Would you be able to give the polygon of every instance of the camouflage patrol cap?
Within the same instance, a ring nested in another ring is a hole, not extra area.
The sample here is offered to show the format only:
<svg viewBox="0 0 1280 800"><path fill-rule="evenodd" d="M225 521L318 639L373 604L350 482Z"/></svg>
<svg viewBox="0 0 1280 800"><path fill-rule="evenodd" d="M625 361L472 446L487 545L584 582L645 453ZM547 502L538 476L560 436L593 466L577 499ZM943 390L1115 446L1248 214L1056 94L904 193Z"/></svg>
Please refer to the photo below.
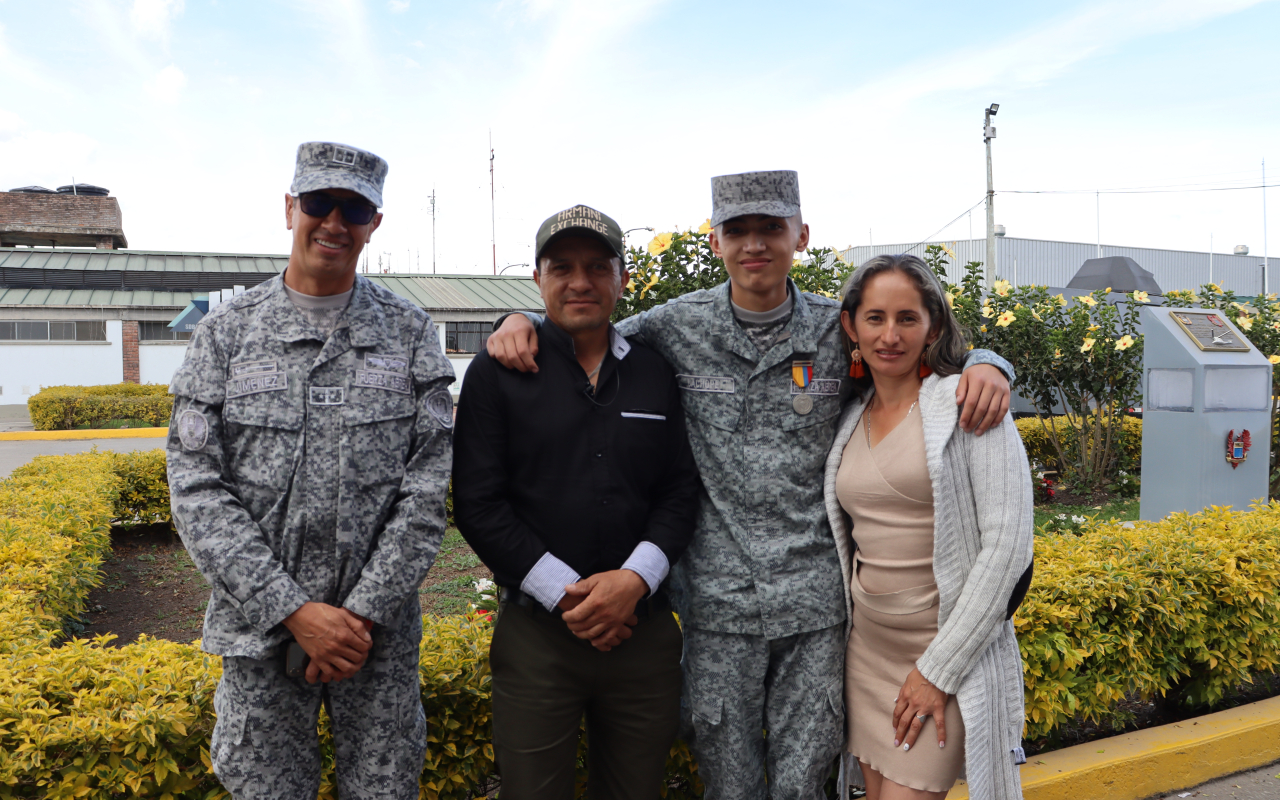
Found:
<svg viewBox="0 0 1280 800"><path fill-rule="evenodd" d="M327 142L305 142L298 147L294 178L289 191L295 196L301 193L325 189L347 189L362 195L377 207L383 207L382 190L388 170L388 164L384 159L369 152L342 144Z"/></svg>
<svg viewBox="0 0 1280 800"><path fill-rule="evenodd" d="M535 263L541 258L543 251L550 241L563 233L576 232L588 234L600 238L617 257L624 258L623 233L618 223L607 215L584 205L578 205L552 215L544 221L537 232L535 250Z"/></svg>
<svg viewBox="0 0 1280 800"><path fill-rule="evenodd" d="M800 202L797 172L789 170L754 172L712 177L713 208L710 223L714 227L736 217L758 214L779 217L790 217L800 212Z"/></svg>

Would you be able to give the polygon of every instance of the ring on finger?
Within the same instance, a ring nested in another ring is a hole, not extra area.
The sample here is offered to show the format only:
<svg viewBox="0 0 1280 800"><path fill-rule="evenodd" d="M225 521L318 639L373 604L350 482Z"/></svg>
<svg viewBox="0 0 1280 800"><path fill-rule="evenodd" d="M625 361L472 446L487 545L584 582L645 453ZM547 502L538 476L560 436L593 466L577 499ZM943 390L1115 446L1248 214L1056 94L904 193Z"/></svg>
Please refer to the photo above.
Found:
<svg viewBox="0 0 1280 800"><path fill-rule="evenodd" d="M916 714L916 719L921 721L925 719L930 715L928 714Z"/></svg>

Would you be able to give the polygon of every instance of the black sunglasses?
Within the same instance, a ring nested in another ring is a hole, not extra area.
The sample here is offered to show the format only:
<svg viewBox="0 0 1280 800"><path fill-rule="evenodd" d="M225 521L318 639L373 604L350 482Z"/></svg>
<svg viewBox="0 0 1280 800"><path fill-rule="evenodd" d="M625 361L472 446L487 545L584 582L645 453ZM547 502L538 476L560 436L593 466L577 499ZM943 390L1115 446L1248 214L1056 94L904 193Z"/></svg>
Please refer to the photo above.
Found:
<svg viewBox="0 0 1280 800"><path fill-rule="evenodd" d="M363 198L341 198L325 192L316 191L299 194L298 198L302 211L310 216L321 218L327 217L335 207L339 207L345 221L351 224L362 225L370 223L377 213L377 208Z"/></svg>

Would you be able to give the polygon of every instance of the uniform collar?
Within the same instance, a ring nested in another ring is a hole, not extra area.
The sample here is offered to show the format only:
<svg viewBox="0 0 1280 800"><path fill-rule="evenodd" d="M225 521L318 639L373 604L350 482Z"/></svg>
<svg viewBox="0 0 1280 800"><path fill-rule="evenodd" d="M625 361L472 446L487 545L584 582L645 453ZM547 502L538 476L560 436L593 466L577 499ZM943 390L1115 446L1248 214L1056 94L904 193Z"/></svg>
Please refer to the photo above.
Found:
<svg viewBox="0 0 1280 800"><path fill-rule="evenodd" d="M385 323L385 316L380 304L374 301L371 281L360 275L356 275L351 298L342 319L338 322L339 328L348 328L349 343L354 347L373 347L381 342ZM288 342L304 340L324 340L323 336L308 322L289 299L284 291L283 272L269 281L270 286L267 301L267 324L278 340Z"/></svg>
<svg viewBox="0 0 1280 800"><path fill-rule="evenodd" d="M753 362L760 361L759 370L769 367L764 361L776 362L780 357L775 348L762 355L742 330L733 313L731 298L731 281L726 281L713 291L713 304L721 346ZM817 350L816 318L793 280L788 276L787 281L788 291L793 302L792 315L787 329L791 351L798 354L815 354Z"/></svg>

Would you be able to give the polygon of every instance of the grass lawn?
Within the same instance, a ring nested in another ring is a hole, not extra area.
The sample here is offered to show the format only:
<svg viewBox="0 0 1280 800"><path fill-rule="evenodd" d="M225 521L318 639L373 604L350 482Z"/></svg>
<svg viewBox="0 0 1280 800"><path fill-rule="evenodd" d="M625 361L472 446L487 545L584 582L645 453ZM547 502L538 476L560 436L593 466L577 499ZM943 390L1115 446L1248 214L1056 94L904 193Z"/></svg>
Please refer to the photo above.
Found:
<svg viewBox="0 0 1280 800"><path fill-rule="evenodd" d="M492 578L491 574L469 547L457 529L450 528L446 531L437 559L419 590L420 605L424 613L440 615L465 613L477 597L473 583L482 578Z"/></svg>
<svg viewBox="0 0 1280 800"><path fill-rule="evenodd" d="M118 419L103 421L96 424L85 424L77 426L76 430L104 430L117 429L144 428L153 427L152 423L139 419L129 418L131 419Z"/></svg>
<svg viewBox="0 0 1280 800"><path fill-rule="evenodd" d="M1035 527L1039 529L1053 517L1059 514L1092 517L1105 521L1114 518L1121 521L1138 521L1140 501L1137 497L1130 499L1116 499L1102 505L1092 506L1057 504L1048 504L1036 506L1034 510L1035 518Z"/></svg>

